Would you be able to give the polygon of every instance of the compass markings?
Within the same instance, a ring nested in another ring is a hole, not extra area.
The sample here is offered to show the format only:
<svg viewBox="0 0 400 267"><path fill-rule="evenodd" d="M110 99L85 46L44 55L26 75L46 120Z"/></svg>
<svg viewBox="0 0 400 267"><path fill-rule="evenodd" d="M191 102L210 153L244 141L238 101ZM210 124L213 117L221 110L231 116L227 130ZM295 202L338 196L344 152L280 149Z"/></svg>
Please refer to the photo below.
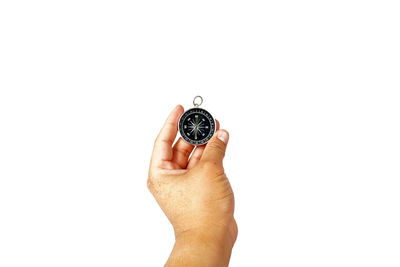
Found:
<svg viewBox="0 0 400 267"><path fill-rule="evenodd" d="M207 111L200 109L192 109L187 111L183 114L179 123L181 131L182 138L186 141L192 144L196 145L200 145L205 143L211 138L215 131L215 124L213 119L211 115Z"/></svg>

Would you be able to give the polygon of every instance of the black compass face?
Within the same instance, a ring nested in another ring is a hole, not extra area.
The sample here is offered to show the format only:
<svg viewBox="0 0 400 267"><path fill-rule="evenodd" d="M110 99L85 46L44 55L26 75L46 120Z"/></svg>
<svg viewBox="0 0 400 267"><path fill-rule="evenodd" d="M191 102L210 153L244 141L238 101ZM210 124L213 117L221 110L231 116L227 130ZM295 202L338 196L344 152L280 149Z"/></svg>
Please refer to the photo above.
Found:
<svg viewBox="0 0 400 267"><path fill-rule="evenodd" d="M213 118L211 114L207 111L203 109L199 108L192 108L183 113L180 119L179 124L179 130L182 137L185 141L194 145L199 145L207 143L213 135L215 131L215 123Z"/></svg>

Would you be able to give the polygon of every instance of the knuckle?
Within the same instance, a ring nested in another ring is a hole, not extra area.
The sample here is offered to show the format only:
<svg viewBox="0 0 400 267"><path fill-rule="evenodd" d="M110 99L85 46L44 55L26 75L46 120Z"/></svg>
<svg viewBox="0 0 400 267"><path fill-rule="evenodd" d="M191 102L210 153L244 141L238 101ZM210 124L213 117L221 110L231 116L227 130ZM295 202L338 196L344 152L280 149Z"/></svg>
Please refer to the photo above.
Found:
<svg viewBox="0 0 400 267"><path fill-rule="evenodd" d="M215 151L224 155L225 154L225 150L223 145L216 142L211 142L213 143L208 144L209 148Z"/></svg>
<svg viewBox="0 0 400 267"><path fill-rule="evenodd" d="M212 160L208 160L208 161L203 162L202 166L201 166L203 170L213 176L217 176L225 174L224 173L224 169L222 166L222 164L216 161Z"/></svg>
<svg viewBox="0 0 400 267"><path fill-rule="evenodd" d="M224 181L225 185L229 185L227 186L230 187L230 184L228 179L225 173L224 168L219 168L216 173L216 174L215 178L220 179L218 180Z"/></svg>
<svg viewBox="0 0 400 267"><path fill-rule="evenodd" d="M151 193L152 191L152 193L156 191L157 185L157 180L154 176L154 174L150 173L149 173L147 181L147 188L148 188Z"/></svg>
<svg viewBox="0 0 400 267"><path fill-rule="evenodd" d="M168 128L168 127L173 129L177 128L177 124L173 121L169 120L165 123L165 127Z"/></svg>
<svg viewBox="0 0 400 267"><path fill-rule="evenodd" d="M209 160L204 162L202 167L206 170L212 170L217 168L218 167L218 163L217 162L212 160Z"/></svg>
<svg viewBox="0 0 400 267"><path fill-rule="evenodd" d="M154 182L151 176L147 179L147 188L150 190L148 191L152 191L154 187Z"/></svg>
<svg viewBox="0 0 400 267"><path fill-rule="evenodd" d="M179 150L177 150L173 151L179 154L183 157L184 157L184 158L189 156L192 151L187 148L183 148Z"/></svg>

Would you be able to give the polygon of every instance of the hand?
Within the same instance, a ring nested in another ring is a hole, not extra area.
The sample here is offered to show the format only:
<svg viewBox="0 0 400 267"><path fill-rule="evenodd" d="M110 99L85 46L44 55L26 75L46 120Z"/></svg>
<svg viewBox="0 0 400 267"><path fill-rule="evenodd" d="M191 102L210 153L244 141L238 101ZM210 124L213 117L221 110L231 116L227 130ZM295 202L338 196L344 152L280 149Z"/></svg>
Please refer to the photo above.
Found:
<svg viewBox="0 0 400 267"><path fill-rule="evenodd" d="M177 133L178 119L184 111L182 106L178 105L169 115L155 142L150 167L148 179L148 187L163 211L173 226L176 240L174 248L166 265L171 266L228 266L231 251L237 236L237 226L233 216L234 208L234 196L229 182L225 174L222 163L229 137L228 132L224 130L218 130L219 124L217 120L217 131L207 145L197 146L193 152L194 146L187 143L181 138L172 146ZM193 151L192 157L188 158Z"/></svg>

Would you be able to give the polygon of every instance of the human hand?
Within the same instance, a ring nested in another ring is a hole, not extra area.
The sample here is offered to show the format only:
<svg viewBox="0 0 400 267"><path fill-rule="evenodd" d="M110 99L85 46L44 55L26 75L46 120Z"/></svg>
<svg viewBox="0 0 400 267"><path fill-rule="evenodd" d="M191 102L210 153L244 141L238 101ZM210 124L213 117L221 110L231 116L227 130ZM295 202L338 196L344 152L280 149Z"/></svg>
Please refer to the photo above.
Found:
<svg viewBox="0 0 400 267"><path fill-rule="evenodd" d="M217 120L217 132L206 145L198 146L193 152L194 146L187 143L181 138L173 145L177 132L179 117L184 111L182 106L178 105L169 115L155 142L149 170L148 187L163 211L173 226L176 240L174 248L166 265L171 266L228 266L231 251L237 236L237 226L233 216L234 208L234 196L229 182L225 174L222 162L229 137L228 132L224 130L219 130L219 124ZM193 151L192 157L188 158Z"/></svg>

